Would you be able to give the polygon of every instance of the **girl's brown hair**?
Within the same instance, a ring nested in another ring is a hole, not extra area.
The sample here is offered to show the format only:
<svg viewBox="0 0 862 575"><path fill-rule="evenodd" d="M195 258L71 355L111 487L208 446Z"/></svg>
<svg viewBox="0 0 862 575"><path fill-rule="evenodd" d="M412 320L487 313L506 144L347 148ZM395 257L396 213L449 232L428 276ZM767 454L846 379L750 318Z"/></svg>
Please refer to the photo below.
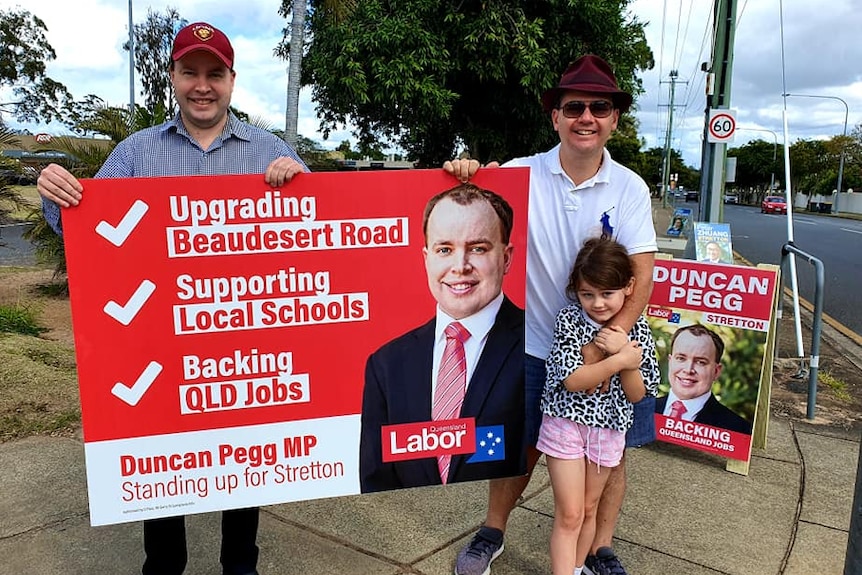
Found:
<svg viewBox="0 0 862 575"><path fill-rule="evenodd" d="M628 286L634 276L632 264L625 247L611 238L594 238L586 241L578 254L569 277L566 293L571 300L576 301L579 285L583 280L598 289L611 290L622 289Z"/></svg>

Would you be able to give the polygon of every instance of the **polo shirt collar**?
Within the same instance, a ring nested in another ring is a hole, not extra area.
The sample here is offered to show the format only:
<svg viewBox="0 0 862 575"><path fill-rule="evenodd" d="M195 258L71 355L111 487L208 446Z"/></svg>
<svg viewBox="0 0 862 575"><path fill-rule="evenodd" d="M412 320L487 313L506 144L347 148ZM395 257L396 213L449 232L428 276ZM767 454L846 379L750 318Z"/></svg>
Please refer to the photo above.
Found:
<svg viewBox="0 0 862 575"><path fill-rule="evenodd" d="M611 175L611 166L612 158L607 148L603 148L602 155L602 163L598 171L593 177L588 179L574 189L580 189L594 186L600 183L610 183ZM559 175L567 179L570 179L563 169L560 160L560 150L561 144L557 144L545 157L546 168L553 174Z"/></svg>

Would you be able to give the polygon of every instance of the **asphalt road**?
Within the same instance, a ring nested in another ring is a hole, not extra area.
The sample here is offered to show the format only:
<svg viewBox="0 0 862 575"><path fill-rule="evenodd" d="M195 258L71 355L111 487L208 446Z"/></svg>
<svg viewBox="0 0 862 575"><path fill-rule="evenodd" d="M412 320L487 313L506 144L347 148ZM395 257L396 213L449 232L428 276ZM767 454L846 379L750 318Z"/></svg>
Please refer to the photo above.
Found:
<svg viewBox="0 0 862 575"><path fill-rule="evenodd" d="M825 282L824 291L824 311L857 334L862 334L862 310L859 287L862 282L862 221L803 213L792 214L793 245L823 262ZM781 248L788 240L788 216L772 214L761 214L759 208L748 206L724 205L724 220L731 225L733 249L752 263L764 263L781 264ZM797 258L797 273L800 296L813 303L815 296L815 267L803 259ZM785 276L783 285L790 286L790 278Z"/></svg>
<svg viewBox="0 0 862 575"><path fill-rule="evenodd" d="M22 234L29 228L30 224L9 224L5 225L0 225L0 265L10 266L25 265L32 265L36 263L36 259L33 247L31 243L23 238Z"/></svg>

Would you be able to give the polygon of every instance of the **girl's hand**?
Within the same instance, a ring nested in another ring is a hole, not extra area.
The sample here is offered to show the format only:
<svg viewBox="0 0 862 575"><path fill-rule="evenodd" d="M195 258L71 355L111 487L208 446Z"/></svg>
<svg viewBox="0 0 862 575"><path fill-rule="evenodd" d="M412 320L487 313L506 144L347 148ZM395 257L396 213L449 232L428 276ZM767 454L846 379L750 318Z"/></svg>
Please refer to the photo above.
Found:
<svg viewBox="0 0 862 575"><path fill-rule="evenodd" d="M642 361L642 350L638 342L632 341L623 346L615 356L619 358L622 364L621 370L634 370L639 369Z"/></svg>
<svg viewBox="0 0 862 575"><path fill-rule="evenodd" d="M629 341L627 333L621 327L615 326L605 326L600 330L595 339L596 345L608 355L616 355Z"/></svg>

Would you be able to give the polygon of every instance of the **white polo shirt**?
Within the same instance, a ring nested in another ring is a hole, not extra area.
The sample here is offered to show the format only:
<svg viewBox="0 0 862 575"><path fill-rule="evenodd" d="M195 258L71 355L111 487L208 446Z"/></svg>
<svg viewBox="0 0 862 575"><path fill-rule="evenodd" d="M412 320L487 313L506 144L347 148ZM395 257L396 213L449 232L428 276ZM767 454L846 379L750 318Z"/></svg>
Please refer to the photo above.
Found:
<svg viewBox="0 0 862 575"><path fill-rule="evenodd" d="M570 302L565 293L568 278L577 255L586 239L602 236L603 225L611 228L610 235L625 247L630 255L657 251L649 189L640 176L612 159L605 148L601 168L594 177L577 187L561 167L558 145L549 151L532 156L510 160L504 166L530 166L529 207L526 301L526 353L542 359L546 358L550 350L556 314Z"/></svg>

